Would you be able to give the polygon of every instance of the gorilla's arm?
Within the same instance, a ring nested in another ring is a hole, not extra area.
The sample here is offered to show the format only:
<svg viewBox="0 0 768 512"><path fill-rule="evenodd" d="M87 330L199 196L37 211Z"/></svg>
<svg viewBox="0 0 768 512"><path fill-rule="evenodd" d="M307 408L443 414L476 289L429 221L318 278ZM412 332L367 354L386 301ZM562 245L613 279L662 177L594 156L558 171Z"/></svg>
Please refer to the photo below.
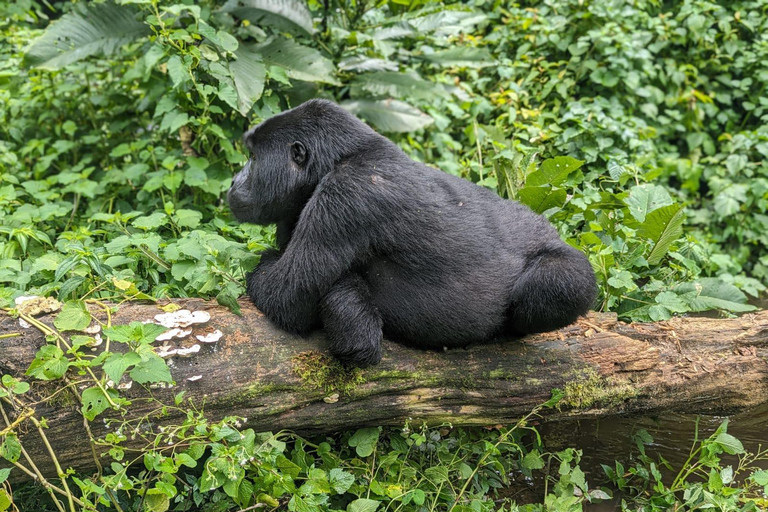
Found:
<svg viewBox="0 0 768 512"><path fill-rule="evenodd" d="M346 174L343 180L337 178L334 172L324 178L302 212L283 253L272 251L262 255L262 262L247 278L247 290L255 305L277 325L286 330L300 333L309 331L317 321L319 301L331 288L336 281L350 269L355 261L370 251L372 235L380 228L376 226L377 199L364 182Z"/></svg>

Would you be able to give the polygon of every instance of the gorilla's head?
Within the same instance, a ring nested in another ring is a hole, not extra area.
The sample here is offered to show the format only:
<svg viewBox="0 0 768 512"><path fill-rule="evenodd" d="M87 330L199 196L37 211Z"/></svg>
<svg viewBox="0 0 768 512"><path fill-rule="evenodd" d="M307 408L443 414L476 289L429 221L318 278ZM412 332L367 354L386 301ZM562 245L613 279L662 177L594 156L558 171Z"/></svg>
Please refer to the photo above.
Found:
<svg viewBox="0 0 768 512"><path fill-rule="evenodd" d="M297 217L308 200L322 177L333 169L334 164L344 157L361 150L370 137L377 136L373 130L339 106L325 100L311 100L299 106L268 119L244 134L244 144L249 152L249 161L234 178L226 198L235 217L238 221L267 224Z"/></svg>

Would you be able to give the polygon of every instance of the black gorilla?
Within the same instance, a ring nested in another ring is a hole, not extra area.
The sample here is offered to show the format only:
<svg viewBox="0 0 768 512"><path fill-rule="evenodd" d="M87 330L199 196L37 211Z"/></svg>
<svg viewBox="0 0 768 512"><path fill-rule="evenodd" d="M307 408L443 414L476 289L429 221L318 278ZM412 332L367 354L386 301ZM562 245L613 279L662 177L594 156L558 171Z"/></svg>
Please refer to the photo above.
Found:
<svg viewBox="0 0 768 512"><path fill-rule="evenodd" d="M277 223L278 251L263 252L259 266L247 277L247 291L256 306L276 325L294 333L307 333L320 321L326 331L332 353L342 361L363 367L380 362L382 331L394 339L422 348L462 346L506 333L519 335L547 331L569 325L588 310L597 296L593 270L583 254L563 242L548 221L517 202L502 199L489 190L411 160L396 145L335 104L322 100L313 100L266 120L245 134L244 140L251 158L234 179L227 198L237 220L262 224Z"/></svg>

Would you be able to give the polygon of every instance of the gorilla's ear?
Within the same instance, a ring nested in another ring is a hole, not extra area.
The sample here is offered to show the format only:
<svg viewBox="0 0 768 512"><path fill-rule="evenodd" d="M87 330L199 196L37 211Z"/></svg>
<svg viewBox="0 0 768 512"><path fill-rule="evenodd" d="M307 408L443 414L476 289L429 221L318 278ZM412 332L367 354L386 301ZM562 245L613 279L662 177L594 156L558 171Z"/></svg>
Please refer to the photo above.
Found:
<svg viewBox="0 0 768 512"><path fill-rule="evenodd" d="M291 152L293 161L297 164L301 166L306 162L307 156L307 151L305 146L301 142L297 141L291 145Z"/></svg>

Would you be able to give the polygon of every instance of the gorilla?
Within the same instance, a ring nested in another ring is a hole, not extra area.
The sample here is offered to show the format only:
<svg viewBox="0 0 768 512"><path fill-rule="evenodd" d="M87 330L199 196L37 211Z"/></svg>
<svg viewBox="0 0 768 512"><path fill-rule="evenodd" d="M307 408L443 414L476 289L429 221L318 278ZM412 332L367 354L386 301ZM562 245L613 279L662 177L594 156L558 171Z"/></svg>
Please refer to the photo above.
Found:
<svg viewBox="0 0 768 512"><path fill-rule="evenodd" d="M323 100L312 100L260 123L243 137L251 156L228 190L228 203L237 221L277 225L277 250L265 250L256 269L246 276L247 292L255 305L278 327L302 335L320 324L325 329L331 353L344 363L364 367L380 362L382 336L420 348L454 347L493 340L498 336L545 332L566 326L588 311L597 295L594 273L585 255L562 241L547 219L515 201L502 199L492 191L409 159L395 144L334 103Z"/></svg>

